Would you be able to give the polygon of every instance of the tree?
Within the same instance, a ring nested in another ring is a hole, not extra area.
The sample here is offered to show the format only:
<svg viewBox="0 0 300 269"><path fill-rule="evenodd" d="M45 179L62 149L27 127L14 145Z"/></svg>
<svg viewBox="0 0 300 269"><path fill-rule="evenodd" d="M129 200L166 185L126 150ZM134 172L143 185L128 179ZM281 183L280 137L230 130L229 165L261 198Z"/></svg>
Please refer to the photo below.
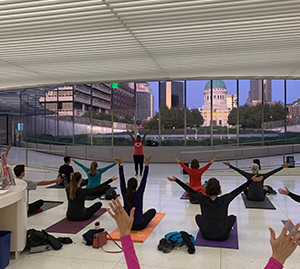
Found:
<svg viewBox="0 0 300 269"><path fill-rule="evenodd" d="M252 106L244 105L239 108L239 122L242 128L261 128L262 114L261 115L262 109L262 104L257 104L256 106ZM285 108L281 102L277 102L273 104L264 104L264 122L283 120L285 116ZM237 123L237 108L233 108L228 117L228 124L235 126Z"/></svg>
<svg viewBox="0 0 300 269"><path fill-rule="evenodd" d="M162 129L173 129L174 126L177 129L183 129L184 127L184 108L179 107L171 108L166 107L162 107L161 109L160 107L161 119L161 125ZM200 126L203 124L204 120L199 110L195 109L189 110L187 109L186 117L187 119L187 126ZM159 112L157 112L151 120L147 123L143 123L143 126L148 129L158 129L159 117Z"/></svg>

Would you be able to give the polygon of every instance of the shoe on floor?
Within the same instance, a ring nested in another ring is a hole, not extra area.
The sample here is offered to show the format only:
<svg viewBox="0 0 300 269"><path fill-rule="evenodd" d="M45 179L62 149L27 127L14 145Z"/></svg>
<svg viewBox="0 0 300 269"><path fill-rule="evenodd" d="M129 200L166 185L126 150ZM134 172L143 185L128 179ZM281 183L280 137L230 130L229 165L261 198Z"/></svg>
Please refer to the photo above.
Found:
<svg viewBox="0 0 300 269"><path fill-rule="evenodd" d="M164 246L162 251L165 253L169 253L174 249L174 245L171 241L167 240L166 241L165 246Z"/></svg>
<svg viewBox="0 0 300 269"><path fill-rule="evenodd" d="M161 238L157 247L158 250L161 251L162 251L166 243L166 240L167 239L163 238L162 239Z"/></svg>
<svg viewBox="0 0 300 269"><path fill-rule="evenodd" d="M34 210L33 213L39 213L43 211L43 209L41 208Z"/></svg>

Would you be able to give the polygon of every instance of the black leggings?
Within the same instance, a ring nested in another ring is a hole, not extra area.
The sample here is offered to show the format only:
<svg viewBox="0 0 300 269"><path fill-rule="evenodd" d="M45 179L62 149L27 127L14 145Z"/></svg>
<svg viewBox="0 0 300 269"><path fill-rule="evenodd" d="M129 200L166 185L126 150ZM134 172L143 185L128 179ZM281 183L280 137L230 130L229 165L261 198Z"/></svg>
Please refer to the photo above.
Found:
<svg viewBox="0 0 300 269"><path fill-rule="evenodd" d="M90 194L90 196L97 196L99 197L103 195L103 193L104 195L106 191L112 187L110 185L106 185L104 186L100 189L97 191Z"/></svg>
<svg viewBox="0 0 300 269"><path fill-rule="evenodd" d="M244 190L244 193L249 201L264 201L267 191L264 189L263 190L263 196L260 196L262 195L256 197L256 199L249 199L248 197L248 193L249 189L248 188Z"/></svg>
<svg viewBox="0 0 300 269"><path fill-rule="evenodd" d="M138 172L138 165L140 165L140 175L142 175L143 169L143 167L144 155L133 155L133 157L135 165L135 171L137 176Z"/></svg>
<svg viewBox="0 0 300 269"><path fill-rule="evenodd" d="M154 209L149 209L148 211L143 214L144 218L144 222L139 224L134 224L132 225L132 229L130 230L141 230L145 228L154 217L156 214L156 210Z"/></svg>
<svg viewBox="0 0 300 269"><path fill-rule="evenodd" d="M210 240L217 241L222 241L227 240L234 225L236 221L236 216L232 215L228 216L227 223L227 233L223 236L217 239L210 239L209 236L210 235L204 235L202 231L202 215L198 214L195 218L197 224L200 229L202 235L204 239Z"/></svg>
<svg viewBox="0 0 300 269"><path fill-rule="evenodd" d="M30 204L28 204L28 209L27 214L29 215L31 214L36 210L42 207L44 203L44 201L42 200L38 200Z"/></svg>
<svg viewBox="0 0 300 269"><path fill-rule="evenodd" d="M86 220L92 217L96 211L97 212L102 206L102 203L100 202L98 202L94 204L88 208L86 208L87 214L86 218L82 220Z"/></svg>

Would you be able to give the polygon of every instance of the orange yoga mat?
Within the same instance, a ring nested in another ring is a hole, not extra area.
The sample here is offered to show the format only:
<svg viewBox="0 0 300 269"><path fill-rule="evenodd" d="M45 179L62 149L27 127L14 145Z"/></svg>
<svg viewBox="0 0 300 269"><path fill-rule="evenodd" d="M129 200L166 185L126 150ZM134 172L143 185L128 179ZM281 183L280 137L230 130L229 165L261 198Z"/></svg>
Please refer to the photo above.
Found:
<svg viewBox="0 0 300 269"><path fill-rule="evenodd" d="M163 218L166 214L167 213L156 213L155 217L154 217L145 229L138 231L131 231L131 238L133 242L141 242L143 243L148 237L154 229ZM110 232L111 237L115 240L120 240L120 237L119 230L117 227L111 234ZM109 236L108 239L110 239Z"/></svg>

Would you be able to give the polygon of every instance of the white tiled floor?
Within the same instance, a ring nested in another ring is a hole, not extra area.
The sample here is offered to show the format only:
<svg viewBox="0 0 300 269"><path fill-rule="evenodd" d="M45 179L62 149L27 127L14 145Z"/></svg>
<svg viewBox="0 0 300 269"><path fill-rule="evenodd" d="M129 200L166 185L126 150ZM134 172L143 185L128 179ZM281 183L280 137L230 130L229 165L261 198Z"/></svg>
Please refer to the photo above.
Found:
<svg viewBox="0 0 300 269"><path fill-rule="evenodd" d="M270 256L271 252L268 227L273 227L278 235L282 228L281 220L291 218L294 223L299 222L300 204L285 196L279 194L269 197L278 210L250 210L245 208L240 195L230 204L229 213L238 216L239 250L200 247L196 247L196 252L193 256L182 250L174 250L168 254L157 251L156 247L160 239L168 232L184 230L196 236L198 230L193 217L200 211L199 206L191 204L186 200L180 200L183 190L175 183L168 182L166 177L173 175L188 182L188 177L180 173L180 167L176 164L151 164L147 185L144 197L144 210L153 207L159 212L168 213L144 243L135 243L136 252L142 268L148 269L161 268L174 268L241 269L245 268L250 269L263 268ZM15 269L37 268L41 269L54 268L74 269L97 268L108 269L113 268L117 269L126 268L126 264L122 254L111 254L85 246L82 242L82 233L94 227L94 222L75 235L62 234L62 236L69 236L73 239L74 243L70 245L65 245L61 250L34 254L29 254L25 251L18 260L11 260L8 268ZM28 228L44 229L65 217L67 204L64 189L49 189L39 186L37 191L31 191L30 196L31 202L41 197L45 200L64 201L62 205L32 217L28 219ZM214 173L208 171L202 177L203 182L213 175L221 181L223 193L226 193L245 181L236 173L225 168L220 161L212 166ZM299 168L285 169L266 181L276 189L285 186L289 187L291 191L300 194ZM26 178L33 180L42 180L55 179L57 171L26 168ZM62 157L48 155L31 152L31 163L48 164L51 159L51 165L60 165ZM110 215L106 213L100 217L101 227L105 227L110 232L115 229L116 225ZM284 268L299 268L299 250L297 249L293 256L286 263ZM261 158L262 165L280 165L282 161L282 156L267 158ZM118 168L114 167L104 174L103 180L118 174ZM124 164L126 178L133 175L133 164ZM7 161L16 162L22 161L17 152L13 151ZM251 160L243 160L241 166L250 166ZM113 243L108 242L107 249L113 249ZM73 164L75 171L83 172L80 168ZM108 207L108 201L103 201L104 207ZM112 185L119 188L118 180ZM90 205L94 201L87 201L85 205ZM294 155L296 159L300 159L300 154ZM99 163L99 167L107 165L104 163ZM61 234L52 234L57 237Z"/></svg>

